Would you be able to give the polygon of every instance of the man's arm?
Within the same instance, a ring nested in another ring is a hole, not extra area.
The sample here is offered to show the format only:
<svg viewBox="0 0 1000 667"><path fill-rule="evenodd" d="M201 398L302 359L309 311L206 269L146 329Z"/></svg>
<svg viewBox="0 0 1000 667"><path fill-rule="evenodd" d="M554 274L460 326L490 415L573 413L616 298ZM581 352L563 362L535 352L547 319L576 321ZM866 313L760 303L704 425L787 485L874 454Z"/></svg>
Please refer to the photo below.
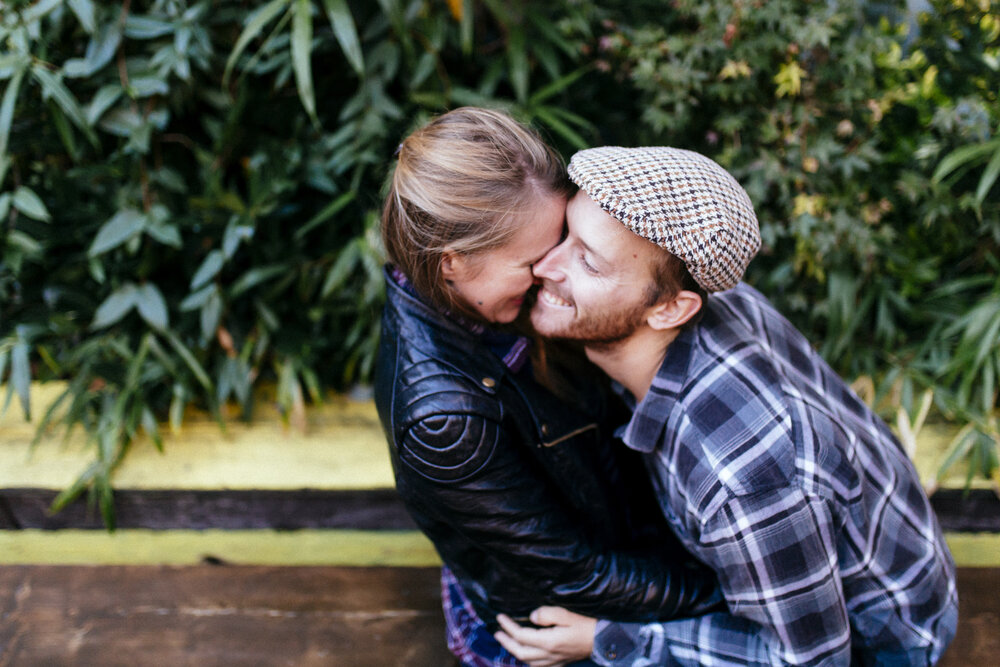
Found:
<svg viewBox="0 0 1000 667"><path fill-rule="evenodd" d="M599 664L614 667L631 667L635 665L850 665L850 630L838 571L834 527L824 500L805 496L798 488L790 487L732 499L704 524L700 553L717 572L730 611L663 623L633 624L599 621L596 628L592 657ZM558 639L555 628L550 636L543 629L534 634L517 634L517 640L533 649L550 647Z"/></svg>
<svg viewBox="0 0 1000 667"><path fill-rule="evenodd" d="M633 625L602 624L597 631L594 656L603 665L633 665L621 649L615 650L610 644L635 645L654 664L704 665L717 664L850 665L850 630L838 566L834 524L825 500L805 495L799 488L793 486L732 498L705 523L700 539L700 554L718 574L730 613L719 613L661 624Z"/></svg>

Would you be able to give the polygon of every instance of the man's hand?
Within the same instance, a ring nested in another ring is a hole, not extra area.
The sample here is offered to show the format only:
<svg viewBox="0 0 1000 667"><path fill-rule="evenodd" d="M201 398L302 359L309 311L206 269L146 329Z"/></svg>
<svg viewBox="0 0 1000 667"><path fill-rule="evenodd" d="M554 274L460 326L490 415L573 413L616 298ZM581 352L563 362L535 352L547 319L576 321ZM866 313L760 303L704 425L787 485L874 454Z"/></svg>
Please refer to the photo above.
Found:
<svg viewBox="0 0 1000 667"><path fill-rule="evenodd" d="M530 614L530 621L538 626L545 626L540 629L522 627L504 614L497 616L502 629L494 635L497 641L517 658L533 667L556 667L587 658L592 654L596 620L556 607L540 607Z"/></svg>

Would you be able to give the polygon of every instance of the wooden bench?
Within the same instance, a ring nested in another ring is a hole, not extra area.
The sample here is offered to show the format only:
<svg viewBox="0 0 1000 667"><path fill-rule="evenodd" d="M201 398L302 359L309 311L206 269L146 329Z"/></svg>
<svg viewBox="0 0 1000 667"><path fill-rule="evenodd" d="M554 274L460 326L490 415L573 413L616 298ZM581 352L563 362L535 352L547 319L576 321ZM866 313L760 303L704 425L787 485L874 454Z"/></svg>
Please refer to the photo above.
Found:
<svg viewBox="0 0 1000 667"><path fill-rule="evenodd" d="M203 415L190 415L180 433L166 435L163 455L147 442L137 441L115 478L119 530L107 533L94 509L80 502L53 516L47 509L58 490L69 485L87 464L89 453L79 438L45 440L31 451L34 426L19 419L15 405L0 421L0 667L19 665L421 665L451 667L454 663L445 646L436 552L412 524L395 495L385 446L372 403L335 397L310 412L307 433L289 431L266 402L251 425L231 421L225 433ZM958 564L962 611L959 634L942 665L993 664L1000 652L1000 501L984 487L968 496L949 488L933 496ZM925 469L939 458L944 436L930 431L917 448ZM36 415L56 395L58 385L32 387Z"/></svg>

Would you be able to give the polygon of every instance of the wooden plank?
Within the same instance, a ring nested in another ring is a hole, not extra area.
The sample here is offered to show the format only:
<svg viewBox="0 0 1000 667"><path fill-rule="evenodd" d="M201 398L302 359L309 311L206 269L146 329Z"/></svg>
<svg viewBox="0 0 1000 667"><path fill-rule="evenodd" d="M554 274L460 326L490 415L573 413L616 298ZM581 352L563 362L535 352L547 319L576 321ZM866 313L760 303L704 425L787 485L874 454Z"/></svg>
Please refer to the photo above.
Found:
<svg viewBox="0 0 1000 667"><path fill-rule="evenodd" d="M960 607L959 622L956 636L937 667L966 667L973 665L984 667L997 664L1000 653L1000 608L1000 568L959 568L957 573Z"/></svg>
<svg viewBox="0 0 1000 667"><path fill-rule="evenodd" d="M115 492L116 526L120 529L144 528L165 530L240 529L268 529L287 530L310 529L415 530L416 526L393 489L329 490L235 490L217 491L177 489L173 490L120 490ZM98 512L83 497L54 515L49 510L58 492L44 489L0 489L0 529L103 529L104 525Z"/></svg>
<svg viewBox="0 0 1000 667"><path fill-rule="evenodd" d="M390 665L397 667L451 666L455 664L445 648L436 568L393 568L153 567L83 567L17 566L0 568L0 665L91 665L126 666L160 664L198 667L220 665L329 665L335 667ZM938 667L994 664L1000 652L1000 600L1000 569L958 569L961 610L957 636Z"/></svg>
<svg viewBox="0 0 1000 667"><path fill-rule="evenodd" d="M0 532L0 565L194 565L205 562L245 565L330 566L380 566L423 567L439 565L440 560L431 542L418 531L302 530L298 531L242 530L170 531L123 530L112 533L96 530L16 530Z"/></svg>
<svg viewBox="0 0 1000 667"><path fill-rule="evenodd" d="M198 667L279 665L348 667L378 665L410 667L455 665L445 646L437 569L367 569L224 567L21 567L0 568L0 665L98 665L107 666L166 665Z"/></svg>
<svg viewBox="0 0 1000 667"><path fill-rule="evenodd" d="M416 526L393 489L299 490L186 490L124 490L115 491L116 524L119 529L143 528L158 529L271 529L286 530L307 529L414 530ZM0 489L0 529L103 529L104 525L97 511L82 498L55 514L48 511L58 492L45 489ZM943 530L947 532L1000 532L1000 499L992 490L974 489L967 493L951 489L941 489L930 498Z"/></svg>

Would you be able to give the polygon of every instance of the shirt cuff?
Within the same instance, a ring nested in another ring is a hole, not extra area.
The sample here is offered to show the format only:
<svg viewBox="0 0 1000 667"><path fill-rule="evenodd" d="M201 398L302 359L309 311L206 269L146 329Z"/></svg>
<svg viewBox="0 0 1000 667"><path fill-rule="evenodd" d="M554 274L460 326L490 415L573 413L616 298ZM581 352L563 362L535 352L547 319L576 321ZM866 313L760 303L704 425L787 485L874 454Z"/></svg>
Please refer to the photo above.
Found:
<svg viewBox="0 0 1000 667"><path fill-rule="evenodd" d="M626 667L632 664L635 658L639 657L638 624L626 624L603 620L598 620L595 630L593 651L591 656L592 660L603 667Z"/></svg>

